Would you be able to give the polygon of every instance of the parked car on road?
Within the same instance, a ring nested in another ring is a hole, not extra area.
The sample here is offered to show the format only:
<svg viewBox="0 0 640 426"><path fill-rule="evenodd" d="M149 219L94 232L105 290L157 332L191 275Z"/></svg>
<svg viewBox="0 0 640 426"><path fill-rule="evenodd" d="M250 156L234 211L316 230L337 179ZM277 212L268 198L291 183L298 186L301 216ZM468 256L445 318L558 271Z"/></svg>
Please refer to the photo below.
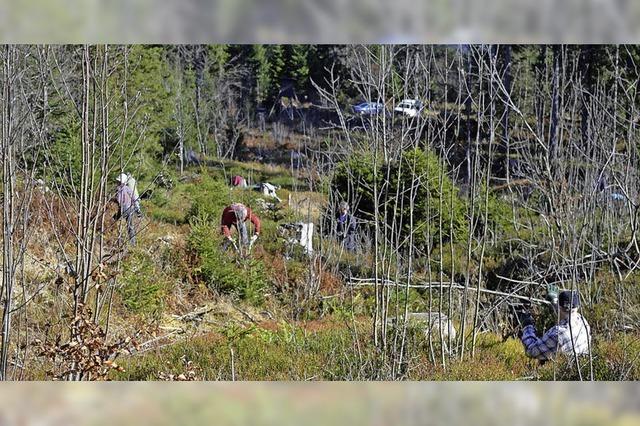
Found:
<svg viewBox="0 0 640 426"><path fill-rule="evenodd" d="M423 107L422 102L418 100L412 99L404 99L394 108L394 112L400 113L410 117L415 117L422 111Z"/></svg>
<svg viewBox="0 0 640 426"><path fill-rule="evenodd" d="M384 110L384 104L380 103L372 102L364 102L359 104L352 106L353 112L356 114L364 116L375 115L382 113Z"/></svg>

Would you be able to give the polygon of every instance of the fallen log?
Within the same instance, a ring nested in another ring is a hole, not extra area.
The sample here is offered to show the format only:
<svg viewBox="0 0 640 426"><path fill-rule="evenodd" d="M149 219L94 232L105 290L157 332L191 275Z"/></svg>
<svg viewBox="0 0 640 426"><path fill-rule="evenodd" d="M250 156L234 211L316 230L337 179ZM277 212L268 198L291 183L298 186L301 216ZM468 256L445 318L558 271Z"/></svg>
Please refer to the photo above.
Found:
<svg viewBox="0 0 640 426"><path fill-rule="evenodd" d="M397 283L394 281L386 279L378 280L378 285L388 287L408 288L431 289L451 289L471 291L479 291L482 293L516 299L543 304L551 304L547 300L519 295L514 293L509 293L486 289L473 287L469 287L459 284L451 282L433 282L422 284L417 284ZM376 286L376 279L351 278L347 285L353 287Z"/></svg>

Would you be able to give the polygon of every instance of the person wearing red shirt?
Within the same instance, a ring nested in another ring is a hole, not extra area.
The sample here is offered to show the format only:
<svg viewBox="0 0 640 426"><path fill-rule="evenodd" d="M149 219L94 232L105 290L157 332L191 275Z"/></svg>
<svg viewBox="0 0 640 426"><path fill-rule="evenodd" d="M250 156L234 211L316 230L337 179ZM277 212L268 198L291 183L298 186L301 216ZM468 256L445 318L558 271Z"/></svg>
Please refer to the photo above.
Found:
<svg viewBox="0 0 640 426"><path fill-rule="evenodd" d="M221 220L221 232L228 241L233 242L231 235L231 227L235 226L239 230L242 245L252 245L259 236L261 228L260 219L247 207L240 203L234 203L224 209ZM246 223L248 220L254 225L254 235L249 242Z"/></svg>

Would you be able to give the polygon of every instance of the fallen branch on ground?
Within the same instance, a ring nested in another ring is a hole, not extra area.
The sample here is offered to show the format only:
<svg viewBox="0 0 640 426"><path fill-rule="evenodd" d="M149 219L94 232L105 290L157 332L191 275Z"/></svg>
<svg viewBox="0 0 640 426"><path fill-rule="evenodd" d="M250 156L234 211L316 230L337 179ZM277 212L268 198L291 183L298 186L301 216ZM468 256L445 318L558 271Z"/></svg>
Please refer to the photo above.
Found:
<svg viewBox="0 0 640 426"><path fill-rule="evenodd" d="M378 280L378 285L392 287L407 288L414 288L429 289L433 288L440 289L454 289L472 291L479 291L483 293L512 298L543 304L550 304L548 300L518 295L513 293L509 293L486 289L471 287L467 287L456 283L446 282L441 282L422 284L405 284L397 283L391 280ZM375 279L364 279L352 278L347 284L353 287L372 286L376 285Z"/></svg>
<svg viewBox="0 0 640 426"><path fill-rule="evenodd" d="M183 315L172 315L172 317L178 320L183 321L193 321L205 314L213 310L215 308L211 307L206 307L199 310L194 311Z"/></svg>

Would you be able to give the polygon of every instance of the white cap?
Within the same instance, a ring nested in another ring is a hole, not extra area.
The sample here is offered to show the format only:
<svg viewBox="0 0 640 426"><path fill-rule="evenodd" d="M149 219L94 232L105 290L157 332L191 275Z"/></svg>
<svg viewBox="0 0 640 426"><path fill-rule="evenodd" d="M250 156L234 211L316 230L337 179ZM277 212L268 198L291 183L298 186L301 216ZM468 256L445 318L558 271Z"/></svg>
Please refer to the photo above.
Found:
<svg viewBox="0 0 640 426"><path fill-rule="evenodd" d="M121 173L116 179L116 182L123 183L127 182L129 178L125 173Z"/></svg>
<svg viewBox="0 0 640 426"><path fill-rule="evenodd" d="M238 220L243 221L246 219L248 213L246 208L243 204L239 203L232 203L231 207L235 214L238 219Z"/></svg>

